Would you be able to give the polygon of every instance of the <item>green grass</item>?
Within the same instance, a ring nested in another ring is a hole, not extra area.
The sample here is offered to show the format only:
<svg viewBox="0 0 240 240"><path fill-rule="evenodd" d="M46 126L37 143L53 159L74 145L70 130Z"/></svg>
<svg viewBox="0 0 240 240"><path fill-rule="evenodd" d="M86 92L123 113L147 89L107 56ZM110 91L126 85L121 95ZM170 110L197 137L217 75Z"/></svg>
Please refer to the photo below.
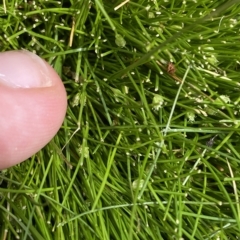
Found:
<svg viewBox="0 0 240 240"><path fill-rule="evenodd" d="M240 5L238 0L161 1L132 0L115 10L122 0L37 1L5 0L0 9L0 51L23 48L35 52L49 62L60 75L67 89L69 105L64 124L55 138L41 151L25 162L0 173L0 239L26 239L49 240L85 239L89 240L182 239L224 239L240 239L240 209L239 205L240 179L240 140L239 133L240 97L239 93L240 65ZM171 61L174 69L170 70Z"/></svg>

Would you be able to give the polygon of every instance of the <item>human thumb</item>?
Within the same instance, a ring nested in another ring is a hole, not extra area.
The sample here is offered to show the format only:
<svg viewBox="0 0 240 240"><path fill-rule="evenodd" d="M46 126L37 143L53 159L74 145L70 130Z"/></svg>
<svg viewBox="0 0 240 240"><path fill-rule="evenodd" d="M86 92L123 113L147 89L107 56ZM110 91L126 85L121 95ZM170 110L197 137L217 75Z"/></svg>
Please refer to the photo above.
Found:
<svg viewBox="0 0 240 240"><path fill-rule="evenodd" d="M0 53L0 142L0 169L4 169L24 161L45 146L55 135L61 126L65 116L67 105L66 91L60 78L51 66L45 61L33 53L24 50L22 51L9 51Z"/></svg>

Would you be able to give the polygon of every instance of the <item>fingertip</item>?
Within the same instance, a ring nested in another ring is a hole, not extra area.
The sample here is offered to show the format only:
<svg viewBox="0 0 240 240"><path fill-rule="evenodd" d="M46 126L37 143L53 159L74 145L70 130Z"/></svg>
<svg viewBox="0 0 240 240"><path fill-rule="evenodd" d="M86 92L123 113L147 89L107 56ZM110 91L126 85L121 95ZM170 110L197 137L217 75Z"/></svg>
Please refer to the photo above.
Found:
<svg viewBox="0 0 240 240"><path fill-rule="evenodd" d="M11 82L17 83L22 86L11 85L11 84L0 83L0 113L0 125L2 130L0 133L0 169L4 169L19 163L30 157L37 152L51 140L60 128L65 117L67 105L67 97L65 88L60 78L52 67L43 60L36 60L41 63L31 65L28 60L32 61L32 54L24 53L17 51L17 52L7 57L10 59L17 56L18 62L13 63L21 65L22 56L25 62L23 68L28 68L31 66L33 74L26 69L19 72L17 81L11 78ZM47 82L40 79L45 77L45 78L52 82L50 84L35 85L38 83ZM5 68L5 75L17 78L17 76L13 74L11 76ZM45 70L44 74L39 70L43 65ZM0 53L0 64L3 56ZM25 77L26 73L33 75ZM14 71L14 66L11 67ZM28 87L25 86L27 82ZM6 57L6 52L4 56Z"/></svg>

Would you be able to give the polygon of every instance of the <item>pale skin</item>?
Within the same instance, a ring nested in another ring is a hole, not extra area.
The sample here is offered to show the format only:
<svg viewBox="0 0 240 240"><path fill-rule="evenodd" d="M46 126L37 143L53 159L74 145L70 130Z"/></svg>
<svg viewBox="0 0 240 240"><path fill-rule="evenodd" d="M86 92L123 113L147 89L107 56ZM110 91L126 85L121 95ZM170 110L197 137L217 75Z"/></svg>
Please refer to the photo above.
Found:
<svg viewBox="0 0 240 240"><path fill-rule="evenodd" d="M9 51L0 54L0 169L5 169L15 165L27 159L44 147L54 136L60 128L63 122L66 113L67 103L66 91L60 78L52 67L45 61L30 52L24 51Z"/></svg>

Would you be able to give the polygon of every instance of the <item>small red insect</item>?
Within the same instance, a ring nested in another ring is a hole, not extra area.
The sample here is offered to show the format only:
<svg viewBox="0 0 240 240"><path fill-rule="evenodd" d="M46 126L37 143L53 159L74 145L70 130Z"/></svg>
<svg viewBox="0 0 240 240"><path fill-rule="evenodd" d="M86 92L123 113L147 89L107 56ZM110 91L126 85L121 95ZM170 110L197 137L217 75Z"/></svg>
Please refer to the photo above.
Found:
<svg viewBox="0 0 240 240"><path fill-rule="evenodd" d="M174 75L176 70L174 64L171 62L169 62L167 67L167 71L169 74Z"/></svg>

